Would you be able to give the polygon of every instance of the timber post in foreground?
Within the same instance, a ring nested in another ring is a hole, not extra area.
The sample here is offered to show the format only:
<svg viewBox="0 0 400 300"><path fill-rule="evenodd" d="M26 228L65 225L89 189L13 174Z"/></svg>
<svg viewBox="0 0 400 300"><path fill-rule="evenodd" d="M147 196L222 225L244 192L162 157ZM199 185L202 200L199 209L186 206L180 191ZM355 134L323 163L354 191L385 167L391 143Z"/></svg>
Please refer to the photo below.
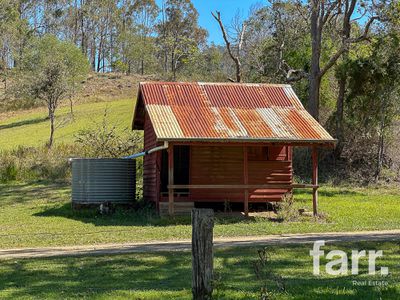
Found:
<svg viewBox="0 0 400 300"><path fill-rule="evenodd" d="M193 209L192 212L192 292L194 300L206 300L211 299L212 295L213 264L213 237L214 213L212 209Z"/></svg>

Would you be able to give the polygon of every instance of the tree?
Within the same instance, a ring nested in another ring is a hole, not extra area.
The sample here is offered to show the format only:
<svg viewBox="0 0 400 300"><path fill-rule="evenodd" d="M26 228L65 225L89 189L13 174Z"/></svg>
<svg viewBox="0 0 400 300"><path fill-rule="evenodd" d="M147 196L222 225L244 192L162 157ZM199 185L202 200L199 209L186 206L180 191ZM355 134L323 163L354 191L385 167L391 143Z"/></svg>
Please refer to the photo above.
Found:
<svg viewBox="0 0 400 300"><path fill-rule="evenodd" d="M309 99L309 110L315 119L319 120L320 90L322 77L326 74L328 70L334 66L337 61L348 49L351 43L359 42L366 39L372 24L379 17L375 16L370 17L366 23L363 34L355 38L350 39L349 33L347 31L351 25L353 14L358 0L335 0L331 1L317 0L311 0L310 7L310 25L311 43L312 55L310 67L309 82L310 86ZM325 64L321 67L321 54L323 43L323 34L330 23L338 22L342 22L342 39L340 47L329 58Z"/></svg>
<svg viewBox="0 0 400 300"><path fill-rule="evenodd" d="M237 14L236 21L236 36L233 42L231 41L227 31L221 19L221 13L218 11L211 13L214 18L218 23L220 27L223 38L225 42L226 48L228 53L235 65L235 76L236 74L235 81L238 82L242 82L242 72L241 53L243 45L245 33L246 33L246 22L238 22L239 19ZM234 81L231 78L230 81Z"/></svg>
<svg viewBox="0 0 400 300"><path fill-rule="evenodd" d="M139 44L141 48L140 55L140 73L143 75L145 72L145 62L149 60L149 56L153 53L153 39L150 38L150 36L154 31L154 27L155 23L159 10L157 5L154 0L137 0L133 8L134 8L135 14L134 13L136 28L137 26L137 34L140 38L140 42Z"/></svg>
<svg viewBox="0 0 400 300"><path fill-rule="evenodd" d="M341 33L342 38L341 39L342 61L345 62L349 59L350 47L350 42L359 42L368 39L369 33L369 29L373 22L377 20L384 20L387 18L383 16L385 14L381 8L381 4L374 2L369 6L365 3L361 4L359 0L347 0L344 2L342 28ZM336 104L336 111L335 116L336 120L335 125L335 135L338 140L338 143L335 149L335 154L336 158L340 158L344 145L344 109L346 94L347 83L346 72L338 72L338 81L339 89ZM360 19L360 15L364 17L369 14L373 14L374 12L377 14L370 16L365 26L364 34L352 39L352 35L354 35L354 31L352 28L356 20ZM357 12L357 6L361 6L359 8ZM380 11L376 11L378 7Z"/></svg>
<svg viewBox="0 0 400 300"><path fill-rule="evenodd" d="M154 0L125 0L122 5L118 14L119 19L117 29L118 30L117 43L120 49L115 60L114 65L118 70L129 74L133 72L144 74L148 68L150 72L152 66L154 66L156 49L153 34L155 31L155 24L159 9Z"/></svg>
<svg viewBox="0 0 400 300"><path fill-rule="evenodd" d="M193 54L197 52L199 47L205 43L207 32L198 25L198 13L190 0L167 0L163 2L162 13L162 18L157 27L158 31L158 36L161 46L161 52L165 72L171 71L173 80L176 80L177 72Z"/></svg>
<svg viewBox="0 0 400 300"><path fill-rule="evenodd" d="M248 26L248 31L244 49L245 55L245 64L249 65L252 71L252 77L257 81L297 83L302 79L307 78L311 57L309 32L308 29L307 8L300 3L293 1L273 1L271 5L259 8L255 7L247 21Z"/></svg>
<svg viewBox="0 0 400 300"><path fill-rule="evenodd" d="M355 13L361 11L356 8L366 7L365 3L358 0L309 0L307 6L303 1L294 0L282 1L271 1L270 7L266 9L266 14L260 14L261 20L268 23L265 27L270 28L272 45L278 58L278 69L286 74L285 81L292 82L304 79L308 79L308 109L315 119L319 119L320 98L321 84L323 78L349 48L353 44L358 43L367 39L372 25L379 17L373 14L373 9L364 9L361 13L361 17ZM305 47L299 43L294 45L293 40L300 40L307 43L307 49L310 53L309 60L304 66L292 66L288 60L288 48L293 52ZM362 18L366 20L363 30L358 31L358 35L353 38L349 32L354 27L361 27L357 22ZM308 33L301 30L308 27Z"/></svg>
<svg viewBox="0 0 400 300"><path fill-rule="evenodd" d="M25 23L21 22L19 17L19 13L15 5L14 1L6 0L0 0L0 76L4 84L5 89L7 89L7 84L8 70L11 69L14 64L14 56L17 49L17 42L18 38L19 30L23 30Z"/></svg>
<svg viewBox="0 0 400 300"><path fill-rule="evenodd" d="M25 84L27 92L36 98L45 102L47 106L50 123L50 135L47 147L51 148L54 140L55 124L55 113L58 106L62 100L66 99L69 95L84 78L88 74L89 68L88 62L80 50L70 43L61 41L54 36L47 35L42 38L37 39L27 50L24 56L23 67L20 68L21 76L25 76L26 80Z"/></svg>
<svg viewBox="0 0 400 300"><path fill-rule="evenodd" d="M390 32L386 35L376 38L371 47L370 55L363 57L347 60L346 65L348 80L348 94L345 102L347 111L345 124L350 137L348 142L350 150L353 154L357 151L362 153L358 156L366 157L365 161L371 161L374 165L370 167L374 169L373 177L376 181L379 177L385 156L384 147L387 141L391 138L391 134L394 122L399 115L400 111L399 85L400 81L400 61L399 56L400 42L400 38L397 32Z"/></svg>

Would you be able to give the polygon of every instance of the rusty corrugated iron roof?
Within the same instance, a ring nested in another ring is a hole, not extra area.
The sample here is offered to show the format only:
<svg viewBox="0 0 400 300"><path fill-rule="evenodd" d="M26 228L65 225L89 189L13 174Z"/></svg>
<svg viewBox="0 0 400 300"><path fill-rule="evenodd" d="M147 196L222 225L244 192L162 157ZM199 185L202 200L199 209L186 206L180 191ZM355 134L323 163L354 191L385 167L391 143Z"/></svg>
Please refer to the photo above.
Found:
<svg viewBox="0 0 400 300"><path fill-rule="evenodd" d="M139 87L139 95L135 110L133 129L143 129L138 119L143 118L138 114L148 113L158 140L163 141L221 141L296 142L326 142L331 143L336 142L323 127L306 111L290 85L261 84L207 83L159 82L142 82Z"/></svg>

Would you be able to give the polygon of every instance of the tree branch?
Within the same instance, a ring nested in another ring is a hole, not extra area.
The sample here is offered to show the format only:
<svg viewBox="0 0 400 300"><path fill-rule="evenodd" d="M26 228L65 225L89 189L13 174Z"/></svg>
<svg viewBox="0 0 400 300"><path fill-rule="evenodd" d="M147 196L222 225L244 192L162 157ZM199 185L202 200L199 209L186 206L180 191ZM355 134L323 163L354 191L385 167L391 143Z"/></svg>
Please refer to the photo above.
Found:
<svg viewBox="0 0 400 300"><path fill-rule="evenodd" d="M322 77L336 62L340 57L348 48L350 44L355 43L357 43L366 40L368 37L369 32L370 28L375 20L379 20L381 18L377 16L372 16L368 21L364 29L364 30L363 34L356 38L350 39L345 40L341 48L332 56L330 58L324 67L321 69L320 73L320 77Z"/></svg>
<svg viewBox="0 0 400 300"><path fill-rule="evenodd" d="M221 20L221 15L219 11L217 11L215 15L214 12L211 12L211 13L214 18L218 23L220 27L226 46L228 53L233 60L237 59L236 58L233 54L231 48L231 44L229 40L224 26Z"/></svg>
<svg viewBox="0 0 400 300"><path fill-rule="evenodd" d="M369 32L370 28L375 20L380 20L380 17L378 16L372 16L368 21L365 26L363 34L358 37L354 39L350 39L349 38L348 43L355 43L360 42L367 39L368 37Z"/></svg>
<svg viewBox="0 0 400 300"><path fill-rule="evenodd" d="M230 42L224 26L221 19L221 15L219 11L216 11L216 15L214 12L210 12L214 18L218 23L220 27L226 46L228 53L234 62L236 67L236 79L237 83L242 81L241 74L241 64L239 56L240 54L240 50L242 46L245 29L246 28L245 24L243 24L241 33L240 34L238 44L237 56L234 55L231 48L231 44Z"/></svg>

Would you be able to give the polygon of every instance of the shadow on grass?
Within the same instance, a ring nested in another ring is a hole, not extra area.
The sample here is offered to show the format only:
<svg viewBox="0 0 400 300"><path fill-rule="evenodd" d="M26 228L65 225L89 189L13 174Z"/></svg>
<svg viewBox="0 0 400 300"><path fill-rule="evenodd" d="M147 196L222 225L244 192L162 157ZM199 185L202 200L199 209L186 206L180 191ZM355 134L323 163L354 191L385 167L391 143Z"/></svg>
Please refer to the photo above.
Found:
<svg viewBox="0 0 400 300"><path fill-rule="evenodd" d="M54 184L56 183L39 182L34 183L20 183L4 184L0 184L0 207L2 207L17 204L22 204L30 202L34 202L38 200L45 200L51 202L56 202L62 200L64 200L69 197L69 193L68 186L64 183Z"/></svg>
<svg viewBox="0 0 400 300"><path fill-rule="evenodd" d="M365 196L366 194L362 192L348 189L327 190L319 188L318 193L319 195L325 197L334 197L342 195L343 196ZM303 194L312 195L312 191L310 190L295 190L293 195L299 195Z"/></svg>
<svg viewBox="0 0 400 300"><path fill-rule="evenodd" d="M49 119L46 117L39 117L37 118L29 119L21 121L15 122L8 124L6 124L0 125L0 130L7 129L24 126L27 125L31 125L41 123L46 121Z"/></svg>
<svg viewBox="0 0 400 300"><path fill-rule="evenodd" d="M111 215L99 215L97 208L86 208L78 210L73 210L70 203L66 203L59 205L45 208L40 212L34 214L34 216L43 217L59 217L68 218L73 220L92 224L96 226L164 226L191 225L191 215L168 217L169 216L161 217L156 214L155 210L149 207L136 210L123 208L117 208L115 213ZM218 224L230 224L256 222L254 218L246 218L234 215L230 216L217 214L214 221Z"/></svg>
<svg viewBox="0 0 400 300"><path fill-rule="evenodd" d="M54 298L110 298L114 297L140 299L191 299L191 252L186 252L156 253L98 256L67 258L27 259L4 261L0 273L0 295L2 299L35 298L39 299ZM310 245L270 246L267 250L271 253L270 270L283 277L283 281L286 288L285 292L278 292L274 282L267 282L268 290L278 299L400 299L400 291L393 286L398 278L398 272L390 279L391 286L383 289L369 286L353 286L352 281L367 278L354 276L317 277L312 274L312 260L309 256ZM259 293L262 283L255 277L253 264L257 257L257 248L229 248L215 250L215 272L219 274L220 282L216 282L215 293L220 295L220 299L259 299ZM393 253L393 244L390 251L394 258L381 263L394 270L397 254ZM352 243L345 246L347 252L355 247ZM361 249L368 249L368 245L360 244ZM382 278L371 278L366 279L382 280ZM366 262L361 268L367 268ZM139 297L138 291L143 292Z"/></svg>

